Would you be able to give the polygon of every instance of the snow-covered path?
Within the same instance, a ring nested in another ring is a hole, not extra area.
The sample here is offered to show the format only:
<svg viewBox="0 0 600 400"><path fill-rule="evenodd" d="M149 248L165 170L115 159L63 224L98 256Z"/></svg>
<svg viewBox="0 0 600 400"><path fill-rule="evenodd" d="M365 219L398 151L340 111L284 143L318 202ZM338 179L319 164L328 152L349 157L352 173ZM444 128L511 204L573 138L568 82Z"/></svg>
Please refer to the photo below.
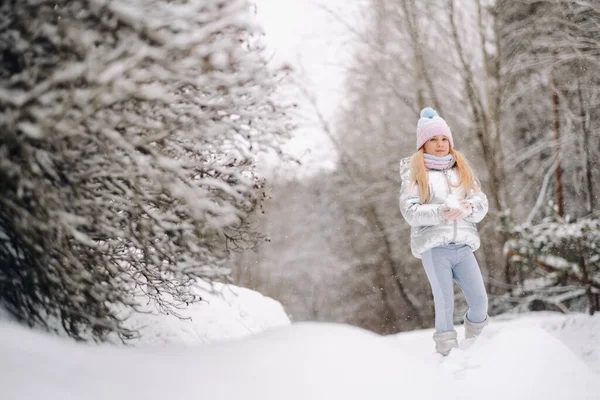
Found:
<svg viewBox="0 0 600 400"><path fill-rule="evenodd" d="M494 321L477 340L462 340L459 349L454 350L447 358L442 358L433 352L431 337L432 331L420 331L396 335L392 340L405 349L410 349L412 355L426 361L435 374L434 385L434 398L445 399L481 399L481 393L486 393L485 399L600 399L600 318L581 315L570 317L549 314L536 316L526 316L514 320ZM463 337L463 329L459 328L459 336Z"/></svg>
<svg viewBox="0 0 600 400"><path fill-rule="evenodd" d="M127 348L78 344L28 329L0 320L0 398L9 400L58 399L120 400L181 399L283 399L287 400L326 399L479 399L493 400L520 399L567 399L600 400L600 373L592 368L597 356L590 352L587 363L552 331L541 327L560 321L568 326L568 316L492 323L477 341L463 344L446 358L434 354L430 330L383 337L353 327L332 324L306 323L274 328L265 332L232 341L194 346L180 344L135 348ZM580 326L572 331L581 336L584 331L590 346L597 345L599 317L576 316Z"/></svg>

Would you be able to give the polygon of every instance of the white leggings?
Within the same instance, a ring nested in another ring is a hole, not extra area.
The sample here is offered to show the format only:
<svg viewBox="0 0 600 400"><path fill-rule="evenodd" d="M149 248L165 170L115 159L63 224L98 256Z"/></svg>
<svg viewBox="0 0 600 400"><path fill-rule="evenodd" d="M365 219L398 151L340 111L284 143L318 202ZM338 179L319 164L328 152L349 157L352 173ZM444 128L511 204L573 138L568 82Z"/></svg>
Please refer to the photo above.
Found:
<svg viewBox="0 0 600 400"><path fill-rule="evenodd" d="M470 322L477 323L482 322L487 318L488 299L481 272L472 250L468 245L447 245L435 247L426 251L422 255L422 262L433 292L435 316L435 330L441 332L453 330L454 293L453 280L457 283L464 293L468 306L467 318Z"/></svg>

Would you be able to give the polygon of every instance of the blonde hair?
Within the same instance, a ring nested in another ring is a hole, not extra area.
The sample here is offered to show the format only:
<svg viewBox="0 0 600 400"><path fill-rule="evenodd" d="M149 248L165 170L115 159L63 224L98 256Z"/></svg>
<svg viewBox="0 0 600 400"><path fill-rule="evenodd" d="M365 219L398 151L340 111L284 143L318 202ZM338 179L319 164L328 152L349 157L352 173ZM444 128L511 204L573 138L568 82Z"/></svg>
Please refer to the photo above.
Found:
<svg viewBox="0 0 600 400"><path fill-rule="evenodd" d="M427 174L427 170L424 159L424 147L421 147L410 159L411 181L415 183L418 186L420 202L425 203L430 197ZM465 157L459 152L450 148L450 154L452 154L455 160L455 166L457 170L459 178L456 187L463 185L463 187L466 193L470 190L480 191L478 183L471 167Z"/></svg>

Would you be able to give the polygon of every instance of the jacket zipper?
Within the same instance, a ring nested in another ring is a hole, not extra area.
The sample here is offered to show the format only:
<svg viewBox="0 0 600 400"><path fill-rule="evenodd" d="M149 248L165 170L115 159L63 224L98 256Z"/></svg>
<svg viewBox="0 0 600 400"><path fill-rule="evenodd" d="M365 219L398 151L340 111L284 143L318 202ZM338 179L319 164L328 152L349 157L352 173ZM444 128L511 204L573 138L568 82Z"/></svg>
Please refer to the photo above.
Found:
<svg viewBox="0 0 600 400"><path fill-rule="evenodd" d="M445 179L448 190L448 195L452 194L451 187L451 185L449 181L449 175L448 177L449 170L447 169L445 170L444 171ZM457 226L457 219L454 219L453 224L453 235L452 242L456 242Z"/></svg>

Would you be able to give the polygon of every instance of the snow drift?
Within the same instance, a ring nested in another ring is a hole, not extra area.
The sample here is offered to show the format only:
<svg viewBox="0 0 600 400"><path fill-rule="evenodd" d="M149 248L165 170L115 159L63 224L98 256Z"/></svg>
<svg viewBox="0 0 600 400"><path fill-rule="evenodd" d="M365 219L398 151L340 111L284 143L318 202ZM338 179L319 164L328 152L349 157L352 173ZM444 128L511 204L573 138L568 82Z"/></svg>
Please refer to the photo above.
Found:
<svg viewBox="0 0 600 400"><path fill-rule="evenodd" d="M128 319L125 326L140 331L141 337L131 343L137 346L144 345L188 344L199 344L239 338L260 332L272 327L290 325L290 320L281 304L274 299L264 296L260 293L249 289L227 284L215 283L211 284L199 281L196 293L203 298L201 302L191 304L179 312L183 319L173 315L157 314L155 309L148 307L148 311L155 311L151 313L134 313Z"/></svg>
<svg viewBox="0 0 600 400"><path fill-rule="evenodd" d="M80 344L26 329L9 322L0 322L0 398L13 400L48 399L127 400L148 399L284 399L289 400L324 399L483 399L489 400L524 399L561 399L598 400L600 392L600 377L560 340L536 323L515 320L492 324L477 341L462 341L461 346L445 358L434 353L429 330L382 337L360 329L343 325L316 323L305 323L273 328L245 338L210 344L162 347L123 348L105 345L95 346ZM598 319L587 317L586 321L597 323Z"/></svg>

